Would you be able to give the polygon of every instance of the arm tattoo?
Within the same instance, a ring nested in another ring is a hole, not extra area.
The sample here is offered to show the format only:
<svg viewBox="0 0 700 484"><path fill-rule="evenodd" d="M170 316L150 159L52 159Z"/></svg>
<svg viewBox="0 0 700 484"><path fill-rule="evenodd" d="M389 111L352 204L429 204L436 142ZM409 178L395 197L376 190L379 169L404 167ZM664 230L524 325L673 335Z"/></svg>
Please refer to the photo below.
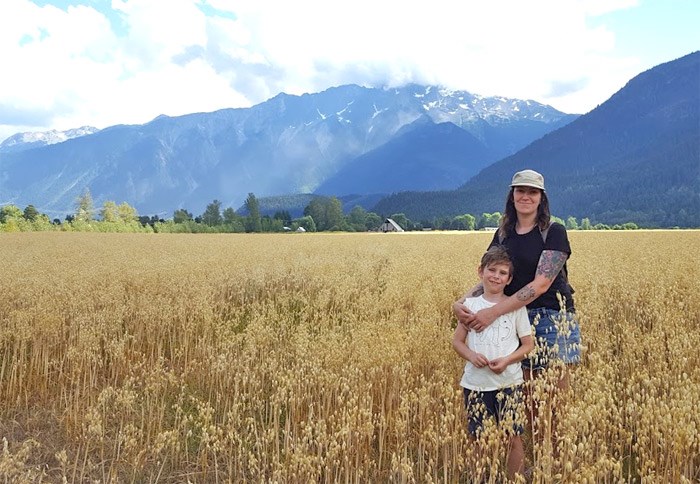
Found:
<svg viewBox="0 0 700 484"><path fill-rule="evenodd" d="M524 301L528 301L531 299L535 296L535 290L529 285L527 285L517 292L516 296L519 300Z"/></svg>
<svg viewBox="0 0 700 484"><path fill-rule="evenodd" d="M479 284L472 292L470 295L472 297L477 297L483 294L484 292L483 285L481 284Z"/></svg>
<svg viewBox="0 0 700 484"><path fill-rule="evenodd" d="M566 262L567 256L565 252L550 250L544 250L541 255L537 266L536 275L542 275L551 280L554 280L561 270Z"/></svg>

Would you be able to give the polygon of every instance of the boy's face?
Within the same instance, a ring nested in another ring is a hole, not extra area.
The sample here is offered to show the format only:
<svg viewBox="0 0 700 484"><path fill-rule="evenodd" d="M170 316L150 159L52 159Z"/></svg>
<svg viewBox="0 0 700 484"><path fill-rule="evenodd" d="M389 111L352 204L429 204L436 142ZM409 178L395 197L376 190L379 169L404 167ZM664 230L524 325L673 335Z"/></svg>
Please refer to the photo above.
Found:
<svg viewBox="0 0 700 484"><path fill-rule="evenodd" d="M479 268L479 276L486 292L502 292L507 284L511 281L512 277L510 273L510 265L506 263L493 263L495 264L490 264L483 268Z"/></svg>

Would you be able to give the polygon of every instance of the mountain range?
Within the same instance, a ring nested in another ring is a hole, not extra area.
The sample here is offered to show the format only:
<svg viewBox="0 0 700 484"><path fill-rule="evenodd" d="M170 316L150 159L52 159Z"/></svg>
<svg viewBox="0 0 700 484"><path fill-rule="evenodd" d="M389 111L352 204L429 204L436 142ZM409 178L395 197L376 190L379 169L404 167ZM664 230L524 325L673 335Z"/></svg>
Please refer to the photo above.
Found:
<svg viewBox="0 0 700 484"><path fill-rule="evenodd" d="M33 205L50 215L72 213L76 198L89 188L98 207L105 200L130 203L142 214L156 214L168 218L177 207L199 214L214 198L231 207L239 207L249 192L257 194L263 213L282 209L298 215L313 196L337 195L348 210L357 204L386 216L401 212L414 221L502 210L510 176L519 169L532 168L544 173L553 214L564 218L571 216L608 224L633 221L642 226L700 227L700 51L640 73L604 103L585 115L565 114L538 102L477 95L430 86L408 85L400 88L378 89L348 85L300 96L281 94L252 108L223 110L176 117L160 116L147 124L115 126L53 144L38 146L31 136L10 138L0 145L0 204Z"/></svg>
<svg viewBox="0 0 700 484"><path fill-rule="evenodd" d="M700 227L700 52L694 52L679 59L659 65L635 77L603 104L565 126L542 137L516 153L490 165L457 189L452 191L408 192L398 193L383 199L373 208L380 213L405 213L409 218L417 220L468 213L477 214L503 210L510 178L514 172L524 168L532 168L544 174L552 212L561 217L588 217L595 223L617 224L632 221L642 226L665 227Z"/></svg>
<svg viewBox="0 0 700 484"><path fill-rule="evenodd" d="M401 88L383 89L348 85L300 96L281 94L252 108L232 109L174 117L160 116L144 125L119 125L59 143L37 147L31 143L20 144L14 136L2 144L10 149L0 150L0 204L11 203L21 206L32 204L52 217L73 212L76 198L89 188L97 206L106 200L131 203L141 214L157 214L167 217L180 207L199 214L215 198L225 206L239 207L250 191L258 197L316 192L379 199L372 191L384 194L427 187L435 189L454 189L485 167L577 117L533 101L480 96L461 91L450 91L432 86L407 85Z"/></svg>

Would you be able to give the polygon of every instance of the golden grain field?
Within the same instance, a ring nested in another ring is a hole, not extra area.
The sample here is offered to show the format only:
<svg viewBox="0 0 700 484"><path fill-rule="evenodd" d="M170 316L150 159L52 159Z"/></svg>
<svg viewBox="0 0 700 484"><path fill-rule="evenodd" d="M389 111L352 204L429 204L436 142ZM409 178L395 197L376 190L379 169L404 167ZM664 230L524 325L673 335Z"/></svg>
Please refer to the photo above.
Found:
<svg viewBox="0 0 700 484"><path fill-rule="evenodd" d="M463 364L451 347L453 322L450 303L476 282L476 265L492 234L482 233L171 235L164 234L0 233L2 256L0 279L0 477L3 482L476 482L503 479L502 441L469 442L459 385ZM573 254L569 269L586 348L584 362L572 376L571 392L562 396L557 449L530 443L528 461L534 482L698 482L700 475L700 232L696 231L570 232Z"/></svg>

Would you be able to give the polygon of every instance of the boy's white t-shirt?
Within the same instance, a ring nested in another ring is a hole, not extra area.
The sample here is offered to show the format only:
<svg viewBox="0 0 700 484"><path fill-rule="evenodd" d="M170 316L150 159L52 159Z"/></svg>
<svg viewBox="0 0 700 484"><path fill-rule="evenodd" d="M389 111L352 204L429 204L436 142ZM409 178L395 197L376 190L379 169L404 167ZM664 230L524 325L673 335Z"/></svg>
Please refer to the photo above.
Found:
<svg viewBox="0 0 700 484"><path fill-rule="evenodd" d="M468 330L467 341L467 346L472 350L485 356L489 361L495 358L509 355L520 347L520 337L531 334L530 320L524 307L499 317L490 325L479 334L474 330ZM520 361L510 365L500 374L494 373L489 367L477 368L471 362L467 361L460 384L464 388L481 391L491 391L523 383L523 374ZM488 301L482 295L475 298L467 298L463 304L471 311L475 312L496 305Z"/></svg>

